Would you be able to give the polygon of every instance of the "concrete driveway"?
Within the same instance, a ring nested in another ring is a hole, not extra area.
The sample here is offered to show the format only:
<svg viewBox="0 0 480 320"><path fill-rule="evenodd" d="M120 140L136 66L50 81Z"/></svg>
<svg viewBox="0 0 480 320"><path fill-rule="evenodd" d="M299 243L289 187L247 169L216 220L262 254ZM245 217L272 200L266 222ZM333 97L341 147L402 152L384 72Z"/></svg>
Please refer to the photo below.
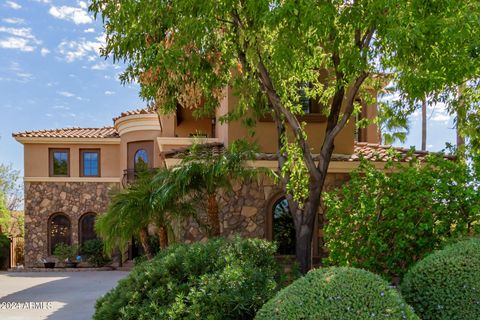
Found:
<svg viewBox="0 0 480 320"><path fill-rule="evenodd" d="M94 312L95 300L117 285L118 280L126 276L129 272L113 271L83 271L81 272L0 272L0 320L33 319L57 319L62 320L66 319L75 320L91 319Z"/></svg>

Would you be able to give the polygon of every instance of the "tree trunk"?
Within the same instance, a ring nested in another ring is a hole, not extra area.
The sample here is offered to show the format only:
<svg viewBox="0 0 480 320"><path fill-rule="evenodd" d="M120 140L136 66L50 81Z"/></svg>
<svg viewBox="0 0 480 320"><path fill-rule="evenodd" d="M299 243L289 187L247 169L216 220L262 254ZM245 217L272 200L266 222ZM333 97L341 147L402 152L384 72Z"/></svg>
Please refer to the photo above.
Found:
<svg viewBox="0 0 480 320"><path fill-rule="evenodd" d="M208 203L207 208L207 219L209 227L209 236L212 237L216 237L220 236L220 231L219 210L218 205L215 194L210 194L207 199Z"/></svg>
<svg viewBox="0 0 480 320"><path fill-rule="evenodd" d="M303 208L296 208L295 212L293 212L296 232L296 258L299 264L299 269L302 274L306 274L311 269L312 263L312 243L313 237L316 232L315 227L315 222L319 211L321 192L323 185L322 180L318 181L312 177L310 178L309 197L305 202Z"/></svg>
<svg viewBox="0 0 480 320"><path fill-rule="evenodd" d="M159 226L158 229L159 243L162 250L167 248L168 246L168 235L167 228L164 226Z"/></svg>
<svg viewBox="0 0 480 320"><path fill-rule="evenodd" d="M148 236L148 232L147 228L141 228L140 231L139 235L140 237L140 241L145 253L146 256L149 261L152 257L152 253L149 242Z"/></svg>
<svg viewBox="0 0 480 320"><path fill-rule="evenodd" d="M426 151L426 147L427 131L427 114L426 116L427 109L427 105L425 97L422 101L422 134L421 149L422 151Z"/></svg>

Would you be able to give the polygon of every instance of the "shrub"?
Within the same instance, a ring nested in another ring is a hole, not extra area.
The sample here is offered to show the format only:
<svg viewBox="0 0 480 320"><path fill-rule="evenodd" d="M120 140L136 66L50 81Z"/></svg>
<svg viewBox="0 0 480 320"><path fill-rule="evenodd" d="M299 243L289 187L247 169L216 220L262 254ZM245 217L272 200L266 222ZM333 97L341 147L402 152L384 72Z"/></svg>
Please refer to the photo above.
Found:
<svg viewBox="0 0 480 320"><path fill-rule="evenodd" d="M331 267L314 270L277 293L275 297L268 301L257 314L255 319L259 320L286 319L340 319L344 320L355 319L419 319L396 290L389 287L387 282L380 277L365 270L345 267Z"/></svg>
<svg viewBox="0 0 480 320"><path fill-rule="evenodd" d="M240 239L226 240L220 238L201 243L174 245L162 251L153 259L136 265L127 278L121 280L118 286L97 301L94 319L252 319L257 311L277 290L279 269L274 256L276 249L274 244L260 239Z"/></svg>
<svg viewBox="0 0 480 320"><path fill-rule="evenodd" d="M9 252L10 246L10 238L3 234L0 234L0 270L8 267L7 263L8 263Z"/></svg>
<svg viewBox="0 0 480 320"><path fill-rule="evenodd" d="M471 239L450 245L428 256L416 264L405 276L401 286L402 293L406 300L413 306L420 317L425 320L433 319L437 320L448 319L456 319L463 320L478 319L480 315L480 239Z"/></svg>
<svg viewBox="0 0 480 320"><path fill-rule="evenodd" d="M102 240L98 239L92 239L85 242L81 247L81 254L84 255L89 263L96 267L106 266L111 261L104 253L104 245Z"/></svg>
<svg viewBox="0 0 480 320"><path fill-rule="evenodd" d="M386 279L399 278L417 261L434 250L442 247L449 237L458 237L477 232L480 216L480 195L477 191L478 180L464 163L445 160L433 155L424 166L414 160L409 164L400 165L391 163L387 166L387 170L378 170L371 163L362 162L360 168L351 174L351 180L339 190L328 193L324 197L326 208L325 242L329 252L328 265L359 267L383 275Z"/></svg>
<svg viewBox="0 0 480 320"><path fill-rule="evenodd" d="M69 245L65 243L59 243L54 249L54 256L56 256L61 262L65 262L67 261L72 262L76 261L76 257L78 253L78 246L76 245Z"/></svg>

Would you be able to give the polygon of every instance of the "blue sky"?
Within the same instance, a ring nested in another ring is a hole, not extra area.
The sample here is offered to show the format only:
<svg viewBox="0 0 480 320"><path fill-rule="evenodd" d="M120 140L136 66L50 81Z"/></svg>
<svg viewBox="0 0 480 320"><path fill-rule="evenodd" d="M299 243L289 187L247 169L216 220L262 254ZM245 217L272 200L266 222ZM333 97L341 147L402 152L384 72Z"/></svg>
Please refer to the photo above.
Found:
<svg viewBox="0 0 480 320"><path fill-rule="evenodd" d="M112 118L123 111L143 107L144 103L138 96L138 85L122 86L118 80L118 75L124 67L99 57L98 50L104 42L103 28L100 20L95 21L87 9L87 2L79 1L34 0L1 0L0 5L0 163L11 163L21 171L23 164L23 147L11 137L12 132L41 129L68 127L99 127L112 125ZM427 144L429 150L440 150L445 146L445 142L453 142L455 135L451 119L442 107L429 108L429 131ZM420 117L417 112L411 119L412 127L405 146L420 145Z"/></svg>

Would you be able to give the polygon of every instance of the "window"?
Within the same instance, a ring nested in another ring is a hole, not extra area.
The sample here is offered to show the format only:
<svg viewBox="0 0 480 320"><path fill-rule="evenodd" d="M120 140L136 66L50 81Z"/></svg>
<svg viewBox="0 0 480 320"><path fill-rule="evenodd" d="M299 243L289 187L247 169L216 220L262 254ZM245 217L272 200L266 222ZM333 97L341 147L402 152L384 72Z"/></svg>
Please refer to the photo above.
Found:
<svg viewBox="0 0 480 320"><path fill-rule="evenodd" d="M96 214L94 213L86 213L80 218L79 223L79 234L80 244L84 245L83 244L87 241L90 240L97 239L97 237L94 226L95 224Z"/></svg>
<svg viewBox="0 0 480 320"><path fill-rule="evenodd" d="M288 207L288 203L285 197L281 197L276 201L272 207L272 240L277 242L278 248L277 253L281 255L291 255L295 254L296 250L296 240L295 231L293 219Z"/></svg>
<svg viewBox="0 0 480 320"><path fill-rule="evenodd" d="M80 175L84 177L100 177L100 150L80 150Z"/></svg>
<svg viewBox="0 0 480 320"><path fill-rule="evenodd" d="M49 163L50 171L50 176L70 176L69 167L69 149L50 149L50 165Z"/></svg>
<svg viewBox="0 0 480 320"><path fill-rule="evenodd" d="M309 83L302 82L299 86L300 103L305 114L308 114L312 112L311 107L311 100L307 95L306 88L307 90L310 86Z"/></svg>
<svg viewBox="0 0 480 320"><path fill-rule="evenodd" d="M137 150L134 157L134 161L135 169L143 168L148 167L149 160L148 159L148 154L146 150L144 149L141 149Z"/></svg>
<svg viewBox="0 0 480 320"><path fill-rule="evenodd" d="M58 213L51 216L49 220L48 228L49 242L49 254L53 254L55 248L58 244L63 243L70 245L71 243L71 226L70 221L67 216L62 213Z"/></svg>

